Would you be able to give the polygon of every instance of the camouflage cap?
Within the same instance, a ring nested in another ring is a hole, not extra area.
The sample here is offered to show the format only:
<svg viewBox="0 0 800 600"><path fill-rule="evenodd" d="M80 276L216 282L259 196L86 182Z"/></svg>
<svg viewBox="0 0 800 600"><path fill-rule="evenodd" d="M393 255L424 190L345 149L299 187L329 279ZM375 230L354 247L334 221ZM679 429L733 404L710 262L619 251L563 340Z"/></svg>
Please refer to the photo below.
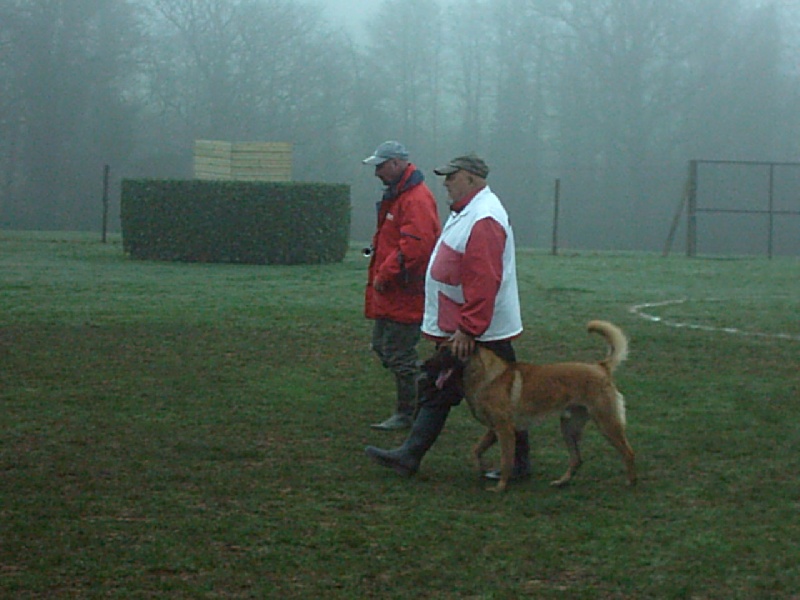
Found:
<svg viewBox="0 0 800 600"><path fill-rule="evenodd" d="M445 165L435 168L434 173L441 176L445 176L456 172L460 170L464 170L474 174L482 178L486 178L489 172L489 168L483 160L473 153L471 154L457 157L451 160Z"/></svg>

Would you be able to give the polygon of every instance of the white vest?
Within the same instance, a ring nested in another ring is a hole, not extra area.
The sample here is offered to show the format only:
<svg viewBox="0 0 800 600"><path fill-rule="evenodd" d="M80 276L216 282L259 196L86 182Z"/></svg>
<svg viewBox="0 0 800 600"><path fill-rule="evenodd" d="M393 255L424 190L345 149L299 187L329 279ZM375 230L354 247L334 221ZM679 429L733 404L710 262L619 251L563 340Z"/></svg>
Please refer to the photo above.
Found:
<svg viewBox="0 0 800 600"><path fill-rule="evenodd" d="M423 333L434 338L450 338L455 331L452 323L457 306L464 304L464 298L460 272L460 262L457 258L462 257L474 225L477 221L489 217L501 225L507 235L503 258L503 269L502 280L495 302L494 311L488 329L478 337L477 341L495 341L513 338L522 332L522 325L515 264L515 246L513 234L506 211L495 194L487 186L476 195L461 212L450 214L432 254L426 275L425 288L425 307L422 328ZM433 274L445 270L456 284L449 284L435 279ZM440 255L443 244L447 248Z"/></svg>

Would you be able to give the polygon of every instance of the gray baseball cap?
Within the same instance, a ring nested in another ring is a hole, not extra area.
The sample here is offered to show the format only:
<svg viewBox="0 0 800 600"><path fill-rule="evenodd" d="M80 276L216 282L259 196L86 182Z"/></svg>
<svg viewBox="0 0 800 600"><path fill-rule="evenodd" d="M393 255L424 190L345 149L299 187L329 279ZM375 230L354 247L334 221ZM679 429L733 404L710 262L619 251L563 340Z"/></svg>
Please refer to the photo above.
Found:
<svg viewBox="0 0 800 600"><path fill-rule="evenodd" d="M456 172L460 170L464 170L474 174L482 178L486 178L489 172L489 168L483 160L473 153L468 155L462 156L454 158L444 165L434 169L434 173L441 176L445 176Z"/></svg>
<svg viewBox="0 0 800 600"><path fill-rule="evenodd" d="M410 156L404 146L399 142L391 140L384 142L377 147L372 155L362 160L362 163L369 165L379 165L391 159L396 158L405 160Z"/></svg>

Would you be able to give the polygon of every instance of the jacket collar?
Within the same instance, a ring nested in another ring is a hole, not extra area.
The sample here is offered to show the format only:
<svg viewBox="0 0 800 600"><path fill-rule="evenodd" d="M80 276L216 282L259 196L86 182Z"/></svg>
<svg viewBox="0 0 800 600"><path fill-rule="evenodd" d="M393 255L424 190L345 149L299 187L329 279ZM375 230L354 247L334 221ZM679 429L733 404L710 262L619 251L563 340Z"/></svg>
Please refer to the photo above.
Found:
<svg viewBox="0 0 800 600"><path fill-rule="evenodd" d="M489 186L485 185L484 186L468 194L452 204L451 207L451 211L456 213L460 213L477 195Z"/></svg>
<svg viewBox="0 0 800 600"><path fill-rule="evenodd" d="M397 182L386 187L383 194L382 201L393 200L406 191L420 184L424 181L424 176L422 172L417 169L415 165L410 162L406 169Z"/></svg>

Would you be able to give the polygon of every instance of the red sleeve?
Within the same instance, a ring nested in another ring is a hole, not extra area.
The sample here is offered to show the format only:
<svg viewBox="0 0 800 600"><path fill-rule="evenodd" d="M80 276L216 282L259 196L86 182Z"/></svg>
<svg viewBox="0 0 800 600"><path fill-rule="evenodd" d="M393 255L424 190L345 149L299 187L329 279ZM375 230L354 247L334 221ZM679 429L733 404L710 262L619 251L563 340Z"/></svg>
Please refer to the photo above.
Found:
<svg viewBox="0 0 800 600"><path fill-rule="evenodd" d="M503 269L503 255L506 243L506 233L502 226L493 218L484 218L474 224L467 243L462 261L462 284L465 301L461 313L460 329L473 336L480 336L489 326L493 317L496 298L502 281Z"/></svg>
<svg viewBox="0 0 800 600"><path fill-rule="evenodd" d="M425 187L421 186L400 200L402 206L397 215L399 232L399 251L403 257L403 264L408 275L413 278L420 278L424 276L430 256L441 229L435 198ZM402 271L398 257L398 250L394 250L389 255L380 269L381 276L390 280L399 277Z"/></svg>
<svg viewBox="0 0 800 600"><path fill-rule="evenodd" d="M408 215L403 218L400 229L400 247L403 254L406 269L411 276L424 276L434 245L441 232L438 211L434 197L423 185L419 190L408 208Z"/></svg>

